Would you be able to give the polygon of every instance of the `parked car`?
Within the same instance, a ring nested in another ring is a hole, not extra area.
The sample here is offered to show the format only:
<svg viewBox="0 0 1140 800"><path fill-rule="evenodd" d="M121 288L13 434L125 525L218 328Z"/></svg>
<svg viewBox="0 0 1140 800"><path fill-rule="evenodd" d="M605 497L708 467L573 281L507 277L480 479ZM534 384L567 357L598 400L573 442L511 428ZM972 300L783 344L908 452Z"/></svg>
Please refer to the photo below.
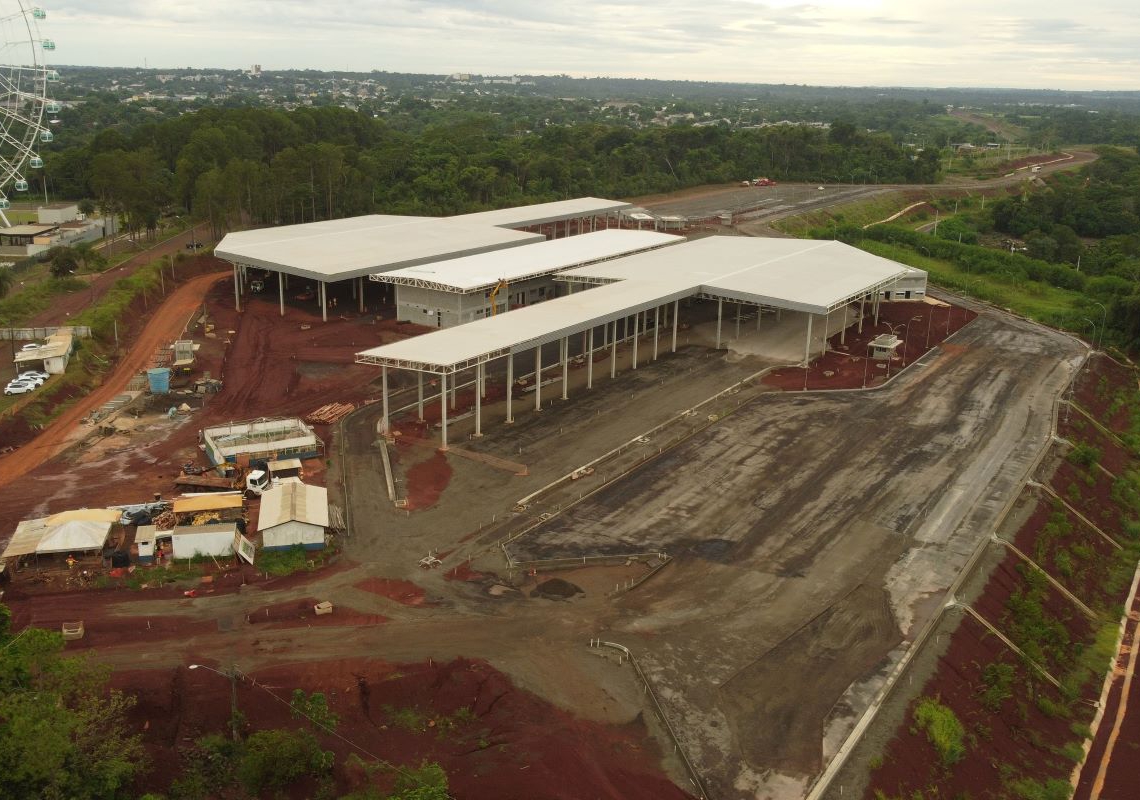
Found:
<svg viewBox="0 0 1140 800"><path fill-rule="evenodd" d="M36 350L40 349L41 345L37 343L29 343L22 346L21 349L22 352Z"/></svg>
<svg viewBox="0 0 1140 800"><path fill-rule="evenodd" d="M16 395L28 393L33 391L38 387L30 382L24 381L12 380L6 387L4 391L4 395Z"/></svg>
<svg viewBox="0 0 1140 800"><path fill-rule="evenodd" d="M21 380L27 378L39 378L45 381L50 378L50 374L45 371L33 370L29 370L19 374L15 380Z"/></svg>
<svg viewBox="0 0 1140 800"><path fill-rule="evenodd" d="M36 374L34 375L25 373L14 378L12 382L25 383L33 384L33 386L37 388L43 385L46 379Z"/></svg>

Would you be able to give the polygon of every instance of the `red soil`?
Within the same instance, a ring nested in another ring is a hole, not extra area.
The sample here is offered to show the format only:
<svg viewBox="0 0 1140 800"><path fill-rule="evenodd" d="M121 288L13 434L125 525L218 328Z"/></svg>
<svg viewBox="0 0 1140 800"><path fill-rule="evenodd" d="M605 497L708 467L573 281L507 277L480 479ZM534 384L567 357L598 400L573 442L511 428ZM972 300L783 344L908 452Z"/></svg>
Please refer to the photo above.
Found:
<svg viewBox="0 0 1140 800"><path fill-rule="evenodd" d="M237 703L250 729L296 728L287 700L294 688L324 692L330 709L339 716L338 737L320 735L321 745L337 754L334 776L338 795L372 784L390 789L390 774L382 769L371 779L343 762L350 753L362 754L344 740L398 765L418 766L424 760L438 762L450 776L450 792L455 798L550 799L612 798L625 800L678 799L688 796L660 775L658 749L640 722L617 728L579 720L517 687L485 663L460 659L446 664L389 664L378 660L358 659L315 663L300 663L262 670L239 681ZM225 733L229 722L230 686L224 677L205 670L179 670L118 672L113 681L140 697L130 719L143 733L153 768L136 789L140 791L166 791L176 770L175 749L205 733ZM290 789L291 797L311 797L316 785L302 781Z"/></svg>
<svg viewBox="0 0 1140 800"><path fill-rule="evenodd" d="M408 509L413 511L433 507L449 483L452 475L452 469L443 452L435 452L428 458L411 467L406 473Z"/></svg>
<svg viewBox="0 0 1140 800"><path fill-rule="evenodd" d="M474 570L470 568L469 562L463 562L445 573L444 580L452 580L478 582L482 580L486 577L485 573Z"/></svg>
<svg viewBox="0 0 1140 800"><path fill-rule="evenodd" d="M1126 404L1121 401L1134 396L1138 387L1136 371L1130 367L1119 363L1104 355L1097 354L1091 356L1077 378L1075 393L1076 402L1111 430L1119 434L1128 433L1132 414Z"/></svg>
<svg viewBox="0 0 1140 800"><path fill-rule="evenodd" d="M1050 777L1065 779L1073 765L1050 749L1077 739L1070 729L1071 719L1051 717L1041 712L1028 690L1029 677L1021 661L973 618L965 618L955 633L948 653L941 659L936 673L923 688L920 697L933 697L952 709L966 731L967 752L963 760L946 769L924 732L916 728L913 715L917 700L908 708L906 719L889 745L881 766L873 770L866 798L872 800L877 790L889 797L910 797L914 791L925 795L929 787L937 787L939 797L999 798L1013 796L1003 784L1001 767L1014 767L1015 773L1040 780ZM1012 696L1004 701L996 714L982 705L983 671L989 664L1003 664L1013 667ZM1036 693L1055 702L1059 699L1054 688L1041 680L1032 680ZM1084 722L1092 711L1081 708Z"/></svg>
<svg viewBox="0 0 1140 800"><path fill-rule="evenodd" d="M256 608L245 616L250 625L264 625L269 629L283 629L305 627L352 627L388 623L389 618L379 615L365 614L343 605L335 605L332 614L317 616L313 608L321 601L311 597Z"/></svg>
<svg viewBox="0 0 1140 800"><path fill-rule="evenodd" d="M407 580L369 577L353 585L356 588L382 596L408 606L417 606L434 605L427 601L425 590L421 587Z"/></svg>
<svg viewBox="0 0 1140 800"><path fill-rule="evenodd" d="M1110 572L1111 560L1118 551L1108 542L1060 505L1042 499L1038 501L1030 517L1014 537L1014 545L1048 571L1051 576L1093 609L1107 609L1119 602L1119 597L1107 593L1105 584ZM1045 530L1053 515L1060 515L1071 527L1070 533L1062 534L1055 523Z"/></svg>
<svg viewBox="0 0 1140 800"><path fill-rule="evenodd" d="M837 333L829 337L828 351L812 361L809 370L790 368L769 373L763 380L765 384L787 391L846 389L877 386L886 382L888 371L885 362L862 357L869 351L869 342L880 334L896 331L905 342L890 363L889 372L891 376L912 363L976 317L976 313L964 308L934 306L919 302L894 302L881 304L879 325L874 325L872 318L865 320L862 334L853 326L847 329L844 343L840 343L841 335Z"/></svg>
<svg viewBox="0 0 1140 800"><path fill-rule="evenodd" d="M1099 463L1115 475L1121 476L1129 469L1135 466L1136 460L1132 454L1079 412L1063 409L1058 418L1058 435L1074 443L1086 443L1100 450Z"/></svg>
<svg viewBox="0 0 1140 800"><path fill-rule="evenodd" d="M1048 482L1055 492L1103 531L1120 541L1125 539L1124 515L1112 499L1112 489L1113 479L1099 469L1086 470L1064 460Z"/></svg>

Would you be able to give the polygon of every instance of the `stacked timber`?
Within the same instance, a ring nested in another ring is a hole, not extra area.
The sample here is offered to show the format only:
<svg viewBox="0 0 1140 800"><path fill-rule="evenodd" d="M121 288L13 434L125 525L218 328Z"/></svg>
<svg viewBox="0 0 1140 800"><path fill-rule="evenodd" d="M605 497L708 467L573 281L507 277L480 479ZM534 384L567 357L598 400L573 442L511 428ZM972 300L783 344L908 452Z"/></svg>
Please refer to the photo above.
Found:
<svg viewBox="0 0 1140 800"><path fill-rule="evenodd" d="M356 406L351 403L334 403L324 405L311 412L304 418L307 423L314 424L333 424L338 422L354 410Z"/></svg>

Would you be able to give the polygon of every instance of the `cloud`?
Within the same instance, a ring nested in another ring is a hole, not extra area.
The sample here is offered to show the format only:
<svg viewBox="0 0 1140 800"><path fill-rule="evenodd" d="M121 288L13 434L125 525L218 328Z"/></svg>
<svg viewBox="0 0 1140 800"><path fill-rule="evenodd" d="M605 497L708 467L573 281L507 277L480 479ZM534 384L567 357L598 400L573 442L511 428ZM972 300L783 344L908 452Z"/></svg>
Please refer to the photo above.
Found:
<svg viewBox="0 0 1140 800"><path fill-rule="evenodd" d="M52 4L42 30L58 42L57 59L66 64L241 67L256 62L269 69L312 68L403 71L604 75L704 80L785 82L842 85L964 85L1038 88L1137 89L1140 81L1135 42L1140 41L1140 22L1116 0L1088 0L1079 6L1058 0L838 0L717 0L663 0L637 5L585 0L568 3L536 3L531 0L361 0L334 4L299 0L248 1L184 0L61 0Z"/></svg>

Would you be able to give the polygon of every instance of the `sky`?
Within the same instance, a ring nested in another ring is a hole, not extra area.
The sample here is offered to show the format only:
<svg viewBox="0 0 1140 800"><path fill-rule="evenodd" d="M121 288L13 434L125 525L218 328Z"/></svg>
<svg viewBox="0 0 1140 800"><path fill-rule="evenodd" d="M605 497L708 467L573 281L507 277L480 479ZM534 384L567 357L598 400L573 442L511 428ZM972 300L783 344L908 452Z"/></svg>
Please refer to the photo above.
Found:
<svg viewBox="0 0 1140 800"><path fill-rule="evenodd" d="M628 4L609 0L308 0L36 0L48 11L39 32L58 44L50 63L115 66L247 68L255 62L267 70L297 68L364 71L595 76L848 86L985 87L1090 90L1140 90L1140 19L1133 0L874 0L647 0ZM6 14L17 0L0 0Z"/></svg>

